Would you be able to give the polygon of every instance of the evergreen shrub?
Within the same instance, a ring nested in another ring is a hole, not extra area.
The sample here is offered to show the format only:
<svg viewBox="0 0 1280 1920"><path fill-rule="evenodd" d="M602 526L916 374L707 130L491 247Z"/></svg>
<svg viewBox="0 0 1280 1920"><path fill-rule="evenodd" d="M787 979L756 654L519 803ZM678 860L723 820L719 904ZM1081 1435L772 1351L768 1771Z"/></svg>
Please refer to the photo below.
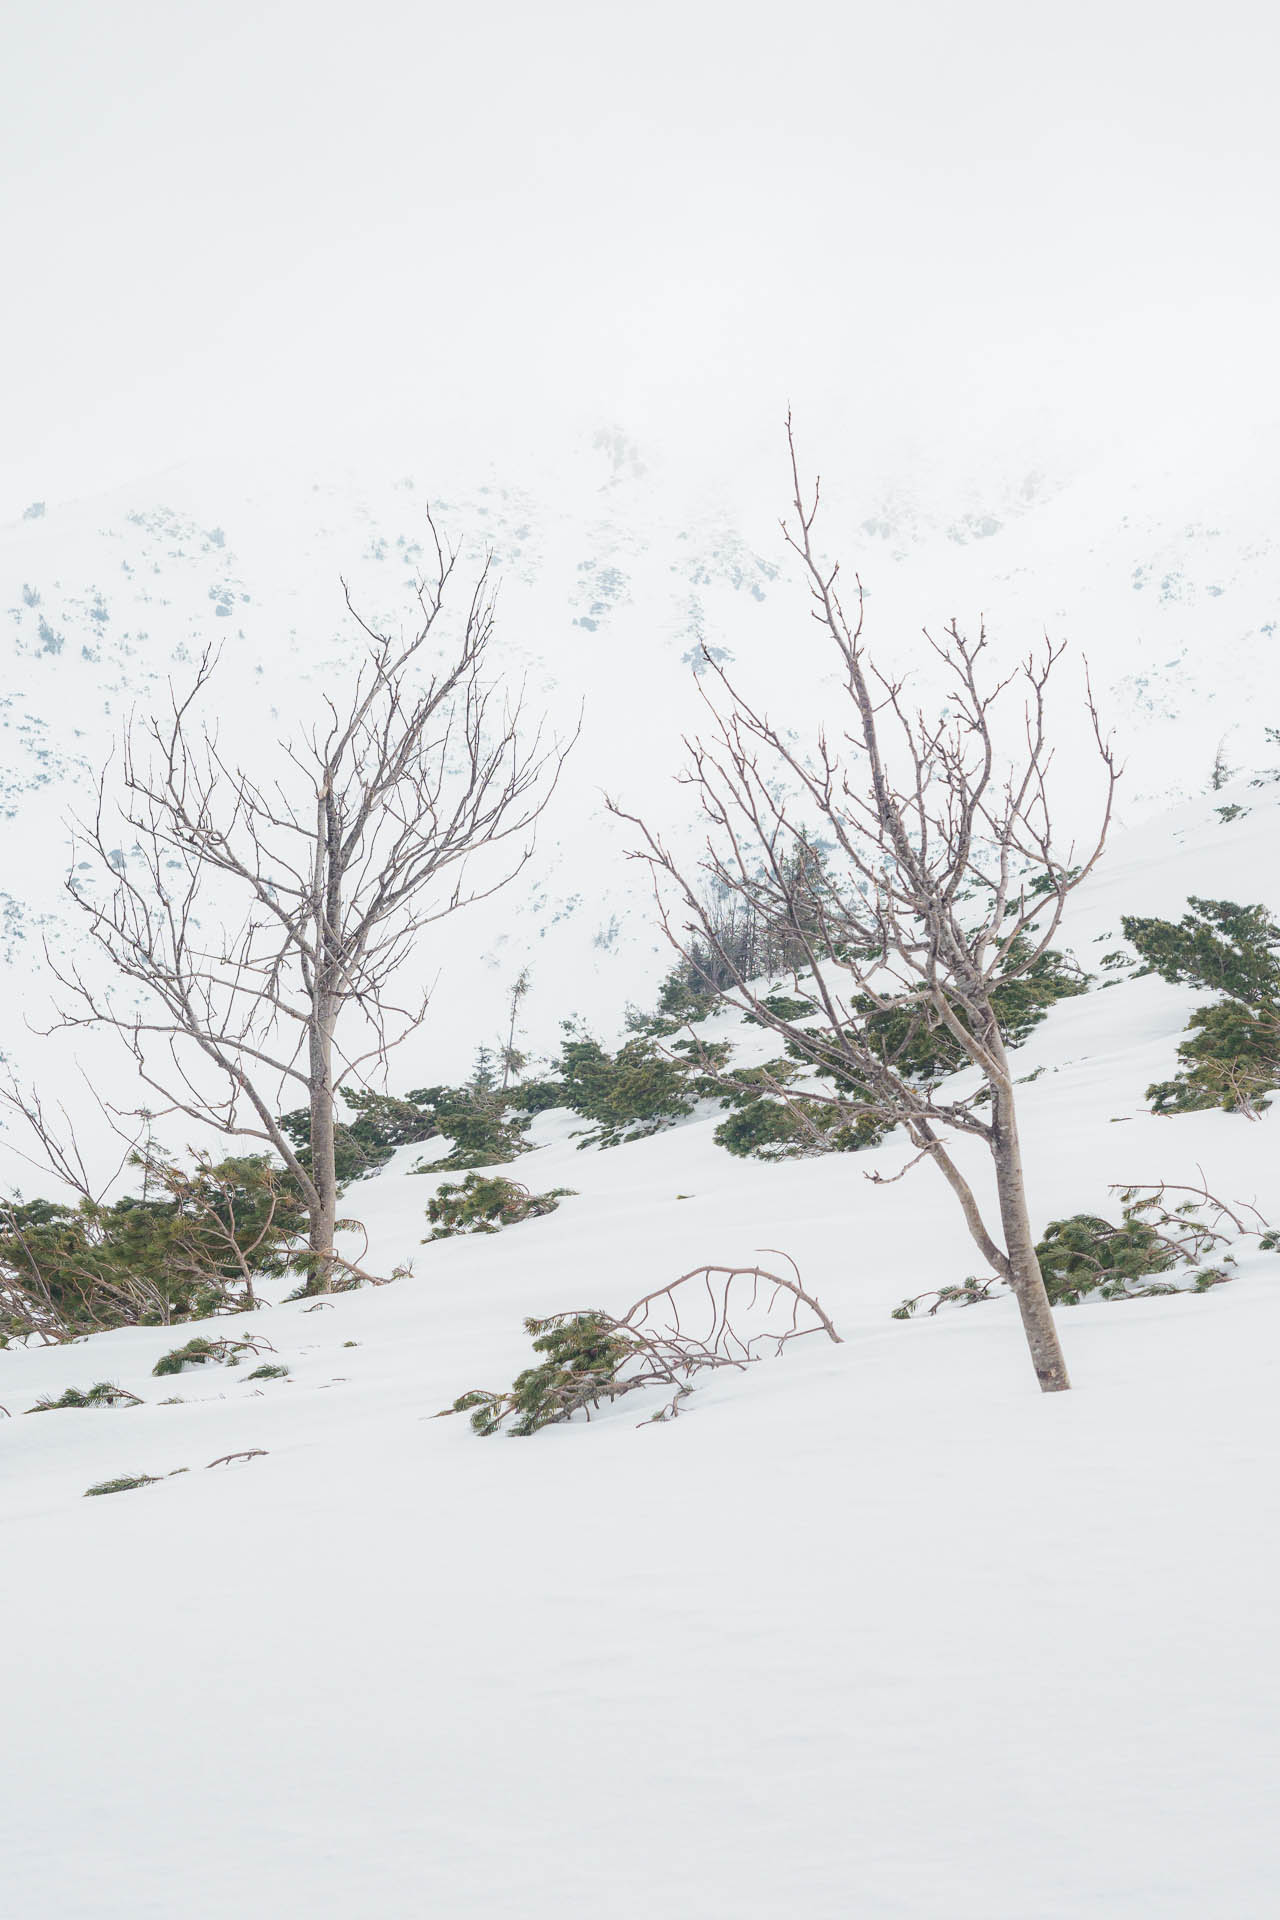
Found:
<svg viewBox="0 0 1280 1920"><path fill-rule="evenodd" d="M99 1382L85 1392L69 1387L57 1400L42 1396L28 1412L35 1413L53 1410L74 1409L114 1408L141 1404L140 1397L111 1382Z"/></svg>
<svg viewBox="0 0 1280 1920"><path fill-rule="evenodd" d="M1072 1305L1093 1297L1107 1301L1188 1291L1201 1292L1229 1278L1221 1268L1206 1268L1176 1280L1160 1278L1181 1265L1180 1250L1153 1226L1127 1207L1118 1226L1099 1216L1083 1214L1050 1223L1036 1249L1051 1305Z"/></svg>
<svg viewBox="0 0 1280 1920"><path fill-rule="evenodd" d="M72 1336L130 1324L156 1325L238 1311L254 1303L244 1265L265 1276L284 1271L305 1218L287 1176L264 1156L231 1157L216 1163L202 1157L188 1170L154 1157L132 1162L144 1177L145 1197L128 1195L111 1202L0 1202L0 1339L40 1330Z"/></svg>
<svg viewBox="0 0 1280 1920"><path fill-rule="evenodd" d="M1262 906L1190 897L1187 912L1178 922L1126 916L1121 925L1150 971L1173 984L1189 984L1224 996L1192 1014L1177 1054L1184 1070L1167 1081L1153 1083L1146 1091L1155 1112L1164 1115L1215 1108L1255 1116L1270 1104L1267 1095L1280 1086L1280 928Z"/></svg>
<svg viewBox="0 0 1280 1920"><path fill-rule="evenodd" d="M617 1381L621 1369L637 1352L636 1344L610 1317L597 1311L524 1320L525 1330L533 1336L533 1349L545 1357L537 1364L520 1372L506 1395L476 1389L460 1396L446 1412L470 1412L473 1431L489 1437L510 1419L509 1433L524 1438L545 1426L570 1419L576 1411L594 1407L628 1389Z"/></svg>
<svg viewBox="0 0 1280 1920"><path fill-rule="evenodd" d="M1216 1108L1224 1111L1256 1115L1270 1106L1269 1093L1280 1087L1280 1009L1254 1008L1229 998L1193 1012L1187 1027L1188 1038L1178 1044L1177 1055L1185 1070L1168 1081L1154 1083L1146 1089L1154 1113L1169 1114Z"/></svg>
<svg viewBox="0 0 1280 1920"><path fill-rule="evenodd" d="M1177 922L1131 916L1121 918L1124 935L1137 949L1147 969L1172 984L1186 984L1221 993L1255 1007L1280 1001L1280 929L1262 905L1242 906L1230 901L1215 901L1191 896L1188 901L1189 911Z"/></svg>
<svg viewBox="0 0 1280 1920"><path fill-rule="evenodd" d="M189 1367L213 1364L236 1366L244 1353L254 1354L265 1343L257 1339L236 1340L230 1339L214 1340L202 1336L194 1338L181 1347L171 1350L159 1359L152 1370L154 1376L166 1376L181 1373Z"/></svg>
<svg viewBox="0 0 1280 1920"><path fill-rule="evenodd" d="M511 1224L548 1214L556 1209L560 1198L571 1195L572 1189L557 1188L541 1194L532 1193L527 1187L498 1175L485 1176L472 1171L459 1183L443 1183L429 1203L427 1211L432 1227L430 1241L465 1233L493 1233Z"/></svg>
<svg viewBox="0 0 1280 1920"><path fill-rule="evenodd" d="M716 1090L690 1061L662 1052L649 1037L635 1036L611 1055L594 1038L568 1028L557 1065L567 1107L592 1124L579 1144L611 1146L655 1133L691 1112L704 1090Z"/></svg>

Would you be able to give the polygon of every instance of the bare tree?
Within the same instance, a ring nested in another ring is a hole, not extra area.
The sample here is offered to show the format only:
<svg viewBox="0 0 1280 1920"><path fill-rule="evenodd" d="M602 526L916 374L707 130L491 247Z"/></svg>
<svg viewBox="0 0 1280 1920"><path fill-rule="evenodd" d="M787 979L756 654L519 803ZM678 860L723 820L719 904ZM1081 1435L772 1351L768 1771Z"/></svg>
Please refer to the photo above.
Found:
<svg viewBox="0 0 1280 1920"><path fill-rule="evenodd" d="M426 995L395 1005L392 984L426 928L507 884L531 856L533 824L547 803L573 739L547 742L539 725L527 739L521 725L523 693L507 694L487 677L495 611L487 561L471 591L456 652L427 675L458 558L430 525L435 542L435 574L419 585L417 616L409 637L379 632L356 612L344 583L347 608L364 635L362 665L344 702L325 696L326 719L279 748L274 764L251 771L229 758L198 712L217 663L206 651L189 692L171 695L168 713L126 727L120 795L111 807L105 770L93 819L79 824L73 863L87 852L110 884L102 895L84 891L74 866L67 887L117 974L137 990L127 1009L75 963L50 962L69 999L59 1010L63 1026L110 1026L125 1039L143 1081L162 1096L161 1114L180 1113L227 1134L262 1139L281 1157L303 1196L309 1217L312 1291L329 1291L336 1262L335 1096L340 1079L365 1083L425 1012ZM305 1165L275 1113L290 1085L301 1089L310 1113L310 1150ZM507 841L520 843L496 869L487 855Z"/></svg>
<svg viewBox="0 0 1280 1920"><path fill-rule="evenodd" d="M819 732L811 755L743 694L709 652L698 683L710 717L706 737L689 738L686 774L709 828L704 853L689 872L644 822L622 813L641 833L635 855L651 863L665 932L686 959L710 949L724 998L782 1037L793 1056L835 1081L835 1091L766 1081L818 1137L817 1115L867 1116L905 1129L920 1159L930 1159L948 1181L981 1255L1015 1292L1035 1370L1043 1391L1065 1390L1069 1380L1034 1246L1015 1109L1014 1080L997 1006L999 986L1026 976L1049 950L1068 900L1103 852L1118 772L1085 676L1085 712L1102 774L1098 821L1084 850L1057 844L1050 811L1046 689L1063 649L1049 644L1004 679L985 674L986 631L971 641L952 623L940 640L924 636L946 679L946 704L936 720L910 706L903 681L880 672L864 647L861 582L851 618L838 593L838 567L820 559L813 539L820 489L805 497L788 419L795 521L782 527L808 578L813 616L838 656L846 704L838 730ZM771 938L811 1015L798 1015L742 966L707 900L728 892ZM930 1034L949 1037L956 1057L978 1069L979 1084L968 1094L944 1092L939 1080L912 1071L913 1043ZM991 1224L947 1142L956 1133L981 1141L991 1156L999 1216ZM1018 708L1012 737L1005 727L1007 705Z"/></svg>

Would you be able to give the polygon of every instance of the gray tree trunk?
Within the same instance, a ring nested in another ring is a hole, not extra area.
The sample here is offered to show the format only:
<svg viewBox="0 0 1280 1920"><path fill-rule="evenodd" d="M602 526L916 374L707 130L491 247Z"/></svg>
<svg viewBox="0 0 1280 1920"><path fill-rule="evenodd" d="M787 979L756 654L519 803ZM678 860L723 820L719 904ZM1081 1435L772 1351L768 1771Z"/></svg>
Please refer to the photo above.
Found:
<svg viewBox="0 0 1280 1920"><path fill-rule="evenodd" d="M332 1290L334 1263L334 1236L337 1211L335 1132L335 1089L333 1079L333 1038L338 1007L329 997L318 994L309 1039L311 1177L316 1197L309 1207L309 1246L312 1258L307 1290L321 1294Z"/></svg>
<svg viewBox="0 0 1280 1920"><path fill-rule="evenodd" d="M993 1103L993 1152L999 1205L1009 1265L1009 1281L1015 1293L1030 1354L1042 1392L1069 1390L1070 1381L1036 1251L1027 1204L1024 1174L1010 1077L1001 1083L991 1080Z"/></svg>

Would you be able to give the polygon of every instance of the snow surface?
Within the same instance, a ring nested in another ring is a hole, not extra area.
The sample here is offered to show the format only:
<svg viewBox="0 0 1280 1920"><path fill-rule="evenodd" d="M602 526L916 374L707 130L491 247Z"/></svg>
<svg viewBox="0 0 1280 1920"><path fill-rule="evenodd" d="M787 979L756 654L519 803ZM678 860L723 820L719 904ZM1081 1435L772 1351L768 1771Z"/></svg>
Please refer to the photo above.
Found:
<svg viewBox="0 0 1280 1920"><path fill-rule="evenodd" d="M862 1173L903 1164L896 1137L872 1153L769 1166L735 1160L714 1146L709 1109L663 1135L611 1150L578 1151L565 1114L543 1115L517 1178L578 1189L554 1214L491 1236L420 1245L433 1178L409 1173L418 1149L347 1193L383 1270L410 1255L413 1277L310 1310L299 1302L248 1316L292 1373L257 1390L236 1370L153 1379L173 1330L129 1329L66 1348L0 1352L0 1512L4 1514L3 1912L15 1920L444 1916L712 1920L1035 1920L1273 1915L1280 1867L1275 1505L1280 1258L1246 1255L1234 1281L1203 1296L1072 1307L1059 1316L1075 1391L1038 1394L1010 1301L901 1324L888 1316L900 1298L975 1270L948 1192L927 1168L877 1188ZM529 1355L522 1316L596 1304L615 1309L702 1260L748 1260L762 1245L788 1250L844 1335L701 1384L676 1423L644 1427L637 1399L524 1441L475 1438L463 1420L430 1417L466 1386L504 1386ZM1276 1215L1280 1119L1147 1115L1144 1086L1168 1074L1194 995L1145 978L1060 1003L1019 1054L1029 1176L1036 1224L1078 1209L1118 1213L1110 1182L1194 1179ZM1088 965L1119 944L1120 912L1179 911L1189 892L1280 903L1274 858L1280 788L1241 788L1126 833L1079 901L1069 940ZM145 1397L138 1409L21 1418L36 1396L108 1377ZM108 1500L80 1496L102 1477L192 1471ZM267 1456L206 1471L206 1461L252 1446ZM1235 796L1252 811L1223 823L1213 806Z"/></svg>

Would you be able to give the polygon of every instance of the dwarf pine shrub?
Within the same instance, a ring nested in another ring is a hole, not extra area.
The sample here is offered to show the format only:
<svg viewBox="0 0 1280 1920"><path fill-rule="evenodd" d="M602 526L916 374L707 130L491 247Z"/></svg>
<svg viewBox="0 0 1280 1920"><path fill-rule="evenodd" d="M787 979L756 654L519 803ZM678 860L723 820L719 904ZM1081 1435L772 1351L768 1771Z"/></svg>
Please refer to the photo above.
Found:
<svg viewBox="0 0 1280 1920"><path fill-rule="evenodd" d="M510 1435L525 1438L547 1425L571 1419L575 1412L592 1407L629 1389L617 1379L622 1367L636 1355L636 1343L608 1316L596 1311L539 1319L527 1317L523 1326L533 1337L533 1350L545 1356L538 1364L521 1372L505 1395L477 1389L461 1395L445 1412L470 1412L473 1431L489 1437L509 1421Z"/></svg>
<svg viewBox="0 0 1280 1920"><path fill-rule="evenodd" d="M760 1005L781 1020L795 1021L807 1018L820 1010L817 1001L798 997L793 994L777 991L761 997ZM760 1017L752 1012L744 1016L745 1024L756 1025L762 1024Z"/></svg>
<svg viewBox="0 0 1280 1920"><path fill-rule="evenodd" d="M163 1476L143 1475L121 1476L98 1483L86 1489L84 1497L100 1496L158 1483Z"/></svg>
<svg viewBox="0 0 1280 1920"><path fill-rule="evenodd" d="M1111 1299L1177 1291L1173 1283L1158 1279L1176 1265L1176 1256L1149 1223L1126 1214L1119 1227L1100 1216L1081 1214L1049 1223L1036 1251L1052 1305L1076 1304L1091 1295Z"/></svg>
<svg viewBox="0 0 1280 1920"><path fill-rule="evenodd" d="M724 1367L739 1369L769 1353L779 1355L788 1343L820 1331L837 1344L841 1338L815 1298L806 1292L794 1262L782 1254L782 1272L712 1263L685 1273L665 1287L644 1295L619 1319L599 1308L524 1320L540 1362L522 1371L507 1392L474 1389L462 1395L442 1414L470 1411L473 1430L486 1437L509 1422L512 1435L525 1436L597 1406L655 1385L670 1397L642 1425L675 1419L700 1373ZM677 1291L688 1287L685 1311L677 1302ZM770 1325L769 1317L781 1304L781 1316Z"/></svg>
<svg viewBox="0 0 1280 1920"><path fill-rule="evenodd" d="M1263 907L1192 897L1180 922L1125 916L1122 927L1151 972L1174 984L1187 984L1219 993L1223 998L1194 1012L1177 1051L1183 1070L1170 1080L1154 1083L1146 1090L1154 1112L1165 1115L1214 1108L1255 1116L1269 1105L1268 1094L1280 1087L1280 929Z"/></svg>
<svg viewBox="0 0 1280 1920"><path fill-rule="evenodd" d="M660 988L656 1013L647 1024L648 1030L676 1031L680 1026L701 1021L715 1010L719 996L712 957L705 950L698 959L688 960L681 958L664 979Z"/></svg>
<svg viewBox="0 0 1280 1920"><path fill-rule="evenodd" d="M1078 1214L1049 1224L1035 1249L1051 1305L1067 1306L1093 1299L1112 1301L1181 1293L1202 1293L1231 1279L1227 1268L1235 1264L1221 1224L1225 1211L1209 1195L1167 1211L1158 1190L1134 1188L1122 1190L1122 1218L1119 1225L1094 1214ZM939 1288L902 1302L891 1317L911 1319L923 1306L930 1316L946 1305L975 1305L1004 1291L1004 1283L994 1276ZM1260 1231L1260 1246L1268 1246L1269 1231L1254 1227L1247 1231ZM1216 1255L1220 1264L1200 1265L1206 1255Z"/></svg>
<svg viewBox="0 0 1280 1920"><path fill-rule="evenodd" d="M1193 1222L1188 1222L1186 1244L1180 1244L1141 1217L1138 1210L1127 1204L1118 1227L1102 1217L1082 1214L1050 1223L1037 1247L1037 1255L1052 1305L1076 1304L1092 1296L1105 1300L1124 1299L1183 1292L1203 1292L1230 1279L1222 1265L1188 1271L1187 1252L1201 1243ZM1178 1270L1174 1279L1161 1278Z"/></svg>
<svg viewBox="0 0 1280 1920"><path fill-rule="evenodd" d="M444 1138L451 1142L450 1152L421 1171L456 1170L508 1162L529 1149L523 1132L532 1114L544 1106L558 1104L560 1089L543 1082L502 1089L497 1086L483 1053L470 1082L463 1086L438 1085L414 1089L402 1098L343 1086L342 1099L356 1117L338 1124L335 1137L335 1161L339 1187L378 1171L399 1146ZM281 1125L293 1142L303 1165L309 1167L309 1109L299 1109L281 1117Z"/></svg>
<svg viewBox="0 0 1280 1920"><path fill-rule="evenodd" d="M70 1409L112 1408L141 1404L140 1397L113 1383L99 1382L85 1392L69 1387L57 1400L42 1396L28 1412L34 1413L53 1410Z"/></svg>
<svg viewBox="0 0 1280 1920"><path fill-rule="evenodd" d="M154 1377L181 1373L188 1367L216 1364L236 1367L244 1353L256 1353L265 1342L258 1338L241 1340L225 1339L211 1340L203 1336L194 1338L181 1347L172 1350L161 1357L152 1369Z"/></svg>
<svg viewBox="0 0 1280 1920"><path fill-rule="evenodd" d="M1176 1054L1184 1070L1168 1081L1154 1083L1146 1089L1154 1113L1166 1115L1213 1108L1256 1116L1270 1105L1269 1094L1280 1087L1280 1008L1248 1006L1232 999L1224 999L1194 1012Z"/></svg>
<svg viewBox="0 0 1280 1920"><path fill-rule="evenodd" d="M719 1077L721 1098L736 1109L715 1131L715 1140L732 1153L770 1160L831 1152L855 1152L878 1144L894 1126L892 1117L875 1110L874 1092L851 1069L839 1034L806 1028L806 1038L784 1037L786 1057L761 1068L741 1069ZM854 1001L855 1019L846 1031L904 1078L929 1084L961 1068L968 1060L963 1048L927 1005L911 1001L880 1008L867 996ZM1089 977L1061 954L1047 949L1018 977L997 981L989 996L1006 1042L1013 1047L1025 1039L1057 1000L1087 991ZM787 1022L806 1018L818 1010L813 1002L776 992L761 1000L763 1006ZM830 1083L831 1099L826 1101L811 1085L788 1100L780 1090L796 1086L800 1069ZM1007 964L1022 964L1028 953L1026 941L1011 947Z"/></svg>
<svg viewBox="0 0 1280 1920"><path fill-rule="evenodd" d="M221 1350L223 1343L212 1341L204 1337L195 1337L181 1347L171 1350L160 1358L153 1367L153 1376L159 1377L181 1373L188 1367L210 1364L223 1361L224 1356Z"/></svg>
<svg viewBox="0 0 1280 1920"><path fill-rule="evenodd" d="M429 1203L427 1211L432 1227L429 1241L464 1233L493 1233L509 1225L547 1214L556 1209L561 1198L570 1195L573 1190L559 1187L537 1195L521 1184L497 1175L486 1176L472 1171L459 1183L443 1183Z"/></svg>
<svg viewBox="0 0 1280 1920"><path fill-rule="evenodd" d="M1216 901L1190 896L1187 911L1178 922L1124 915L1121 923L1126 938L1136 947L1147 969L1172 984L1187 984L1226 995L1245 1004L1256 1006L1280 1001L1280 928L1261 905L1242 906L1230 901Z"/></svg>
<svg viewBox="0 0 1280 1920"><path fill-rule="evenodd" d="M836 1105L808 1102L798 1111L776 1096L760 1095L742 1104L715 1128L713 1139L733 1155L773 1160L831 1152L855 1152L877 1144L889 1130L890 1124L868 1113L851 1117Z"/></svg>
<svg viewBox="0 0 1280 1920"><path fill-rule="evenodd" d="M799 1069L795 1059L779 1058L759 1067L736 1069L720 1076L718 1092L722 1102L735 1110L714 1129L715 1142L737 1156L774 1160L835 1152L853 1152L878 1144L893 1124L875 1114L850 1112L842 1102L815 1097L813 1091L788 1100L785 1092L797 1080ZM831 1065L815 1069L820 1075L836 1079L841 1092L856 1098L860 1090L848 1074Z"/></svg>
<svg viewBox="0 0 1280 1920"><path fill-rule="evenodd" d="M664 1054L649 1037L634 1036L611 1055L594 1038L568 1028L557 1065L566 1105L592 1124L580 1144L611 1146L655 1133L691 1112L701 1092L701 1076L689 1061Z"/></svg>
<svg viewBox="0 0 1280 1920"><path fill-rule="evenodd" d="M910 1079L932 1082L964 1067L969 1061L962 1045L927 1005L909 1001L880 1009L868 998L855 1002L860 1028L878 1054L899 1073ZM995 981L989 997L1005 1043L1013 1048L1023 1043L1058 1001L1088 992L1089 976L1062 954L1048 948L1021 974ZM1023 939L1013 944L1006 959L1007 966L1022 965L1030 945ZM837 1077L841 1066L836 1054L830 1070Z"/></svg>
<svg viewBox="0 0 1280 1920"><path fill-rule="evenodd" d="M344 1104L356 1115L354 1119L339 1121L335 1127L335 1170L339 1187L377 1171L400 1145L432 1139L439 1130L433 1109L413 1095L403 1098L344 1086L340 1090ZM310 1170L310 1110L304 1107L280 1116L279 1124L292 1143L302 1165Z"/></svg>
<svg viewBox="0 0 1280 1920"><path fill-rule="evenodd" d="M153 1154L132 1159L145 1193L108 1202L0 1201L0 1340L38 1330L76 1335L131 1324L156 1325L238 1311L255 1303L246 1273L281 1273L305 1217L287 1175L264 1156L231 1157L216 1163L200 1155L185 1169Z"/></svg>

